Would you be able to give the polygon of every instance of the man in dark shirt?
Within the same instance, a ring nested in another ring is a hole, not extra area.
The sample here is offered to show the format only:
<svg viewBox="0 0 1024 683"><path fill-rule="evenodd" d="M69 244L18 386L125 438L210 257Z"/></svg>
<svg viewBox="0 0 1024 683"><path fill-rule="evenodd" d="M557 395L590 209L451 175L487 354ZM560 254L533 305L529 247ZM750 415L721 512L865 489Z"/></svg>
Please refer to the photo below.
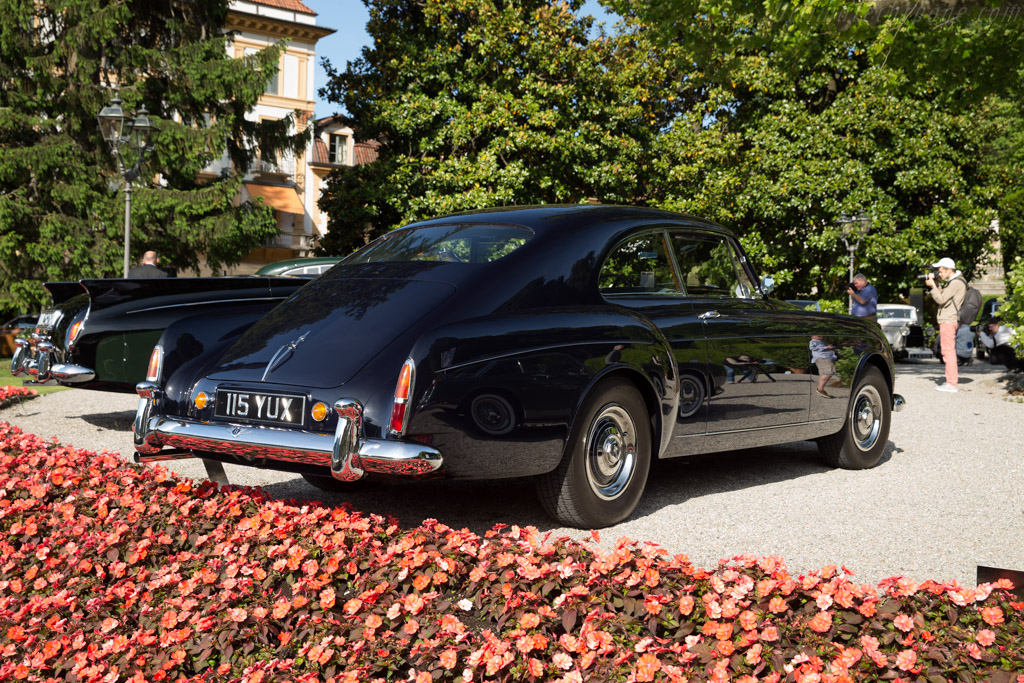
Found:
<svg viewBox="0 0 1024 683"><path fill-rule="evenodd" d="M159 259L155 251L150 250L145 252L139 266L132 267L128 272L128 278L161 278L168 277L167 273L157 267Z"/></svg>
<svg viewBox="0 0 1024 683"><path fill-rule="evenodd" d="M877 311L878 295L876 290L872 285L868 284L866 276L862 273L856 273L853 278L852 287L848 287L848 293L852 299L852 315L859 317L877 321Z"/></svg>

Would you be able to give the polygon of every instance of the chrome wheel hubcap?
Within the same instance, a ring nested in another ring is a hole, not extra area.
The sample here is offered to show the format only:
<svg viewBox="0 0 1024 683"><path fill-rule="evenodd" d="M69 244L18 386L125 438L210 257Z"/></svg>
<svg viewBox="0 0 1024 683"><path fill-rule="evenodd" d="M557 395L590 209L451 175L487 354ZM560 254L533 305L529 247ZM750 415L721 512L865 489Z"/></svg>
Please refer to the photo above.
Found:
<svg viewBox="0 0 1024 683"><path fill-rule="evenodd" d="M601 409L592 422L588 433L586 445L586 475L591 488L598 497L605 499L612 499L618 496L630 482L636 467L636 429L630 414L619 404L608 404Z"/></svg>
<svg viewBox="0 0 1024 683"><path fill-rule="evenodd" d="M859 450L868 451L876 445L881 431L883 410L881 397L875 386L865 385L859 392L853 405L850 421L853 439Z"/></svg>

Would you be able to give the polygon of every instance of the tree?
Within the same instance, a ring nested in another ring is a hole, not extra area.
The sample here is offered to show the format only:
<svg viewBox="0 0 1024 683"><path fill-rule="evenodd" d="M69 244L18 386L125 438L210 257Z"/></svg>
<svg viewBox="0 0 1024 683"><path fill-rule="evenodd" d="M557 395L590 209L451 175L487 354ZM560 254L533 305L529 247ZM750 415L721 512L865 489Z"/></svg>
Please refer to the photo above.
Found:
<svg viewBox="0 0 1024 683"><path fill-rule="evenodd" d="M737 230L749 251L777 279L781 295L841 299L849 264L836 221L840 214L867 211L874 219L873 230L858 251L858 267L870 272L885 299L908 289L922 265L945 254L973 268L991 246L991 228L1001 189L983 151L992 139L992 127L978 124L992 114L992 97L1001 92L1021 61L1022 47L1011 22L983 13L981 6L956 19L922 12L897 14L892 3L865 4L840 0L816 0L792 3L733 0L609 0L611 7L652 27L656 44L677 46L677 66L688 75L679 83L677 97L690 107L657 142L661 176L647 198L655 205L689 209L717 218Z"/></svg>
<svg viewBox="0 0 1024 683"><path fill-rule="evenodd" d="M322 246L325 253L343 253L390 228L415 219L485 206L542 203L577 203L594 196L608 202L632 202L650 185L652 140L676 112L657 97L674 76L671 60L663 60L642 32L626 28L615 36L590 35L592 18L578 16L579 0L555 3L542 0L367 0L371 18L367 28L375 43L342 73L327 65L330 79L324 91L332 101L343 103L357 125L359 137L380 141L379 158L374 164L333 172L321 204L330 216L329 231Z"/></svg>
<svg viewBox="0 0 1024 683"><path fill-rule="evenodd" d="M145 106L159 125L155 147L133 194L132 243L137 253L156 248L164 266L198 269L198 254L203 252L213 269L232 263L277 231L270 208L249 203L234 206L242 176L255 159L257 142L265 154L272 154L278 146L298 146L302 136L288 137L289 120L261 124L245 120L276 66L280 45L243 59L230 59L226 49L227 0L192 3L132 0L0 0L3 21L0 25L0 310L37 308L46 298L41 281L120 276L123 253L123 183L98 129L96 115L116 92L125 102L126 112ZM201 171L226 152L232 163L232 171L215 178L201 178Z"/></svg>

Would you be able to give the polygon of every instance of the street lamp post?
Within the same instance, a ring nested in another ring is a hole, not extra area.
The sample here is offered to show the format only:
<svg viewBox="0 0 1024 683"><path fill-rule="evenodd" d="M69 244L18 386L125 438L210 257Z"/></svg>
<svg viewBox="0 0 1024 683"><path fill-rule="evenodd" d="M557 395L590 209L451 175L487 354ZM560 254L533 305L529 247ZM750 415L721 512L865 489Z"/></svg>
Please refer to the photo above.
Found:
<svg viewBox="0 0 1024 683"><path fill-rule="evenodd" d="M849 282L852 283L855 272L855 257L856 251L864 237L869 233L872 225L872 219L865 212L860 212L855 216L850 216L843 214L837 221L841 228L843 241L849 253ZM853 296L849 295L849 311L852 315L853 301Z"/></svg>
<svg viewBox="0 0 1024 683"><path fill-rule="evenodd" d="M98 120L102 136L110 147L112 155L117 159L118 169L125 181L125 212L123 277L127 277L130 266L130 231L132 183L139 177L141 167L147 154L152 151L152 137L156 129L144 106L140 109L135 117L127 116L121 107L122 101L116 96L99 112ZM123 148L134 152L135 162L129 166L121 152Z"/></svg>

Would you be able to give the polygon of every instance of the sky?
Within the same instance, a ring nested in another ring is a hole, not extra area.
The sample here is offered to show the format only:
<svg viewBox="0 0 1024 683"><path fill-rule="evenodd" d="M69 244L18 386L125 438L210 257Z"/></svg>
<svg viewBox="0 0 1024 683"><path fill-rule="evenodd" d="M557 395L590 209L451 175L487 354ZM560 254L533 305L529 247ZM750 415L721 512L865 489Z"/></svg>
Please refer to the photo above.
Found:
<svg viewBox="0 0 1024 683"><path fill-rule="evenodd" d="M358 58L363 47L372 41L365 30L369 15L368 10L361 0L303 0L304 4L317 13L317 25L334 29L335 33L320 40L317 44L317 64L314 84L317 91L327 83L327 76L321 64L321 57L328 57L335 69L343 70L347 62ZM316 95L315 116L319 119L339 111L341 106L330 103ZM604 8L595 0L586 0L582 12L591 14L600 20L607 21Z"/></svg>

